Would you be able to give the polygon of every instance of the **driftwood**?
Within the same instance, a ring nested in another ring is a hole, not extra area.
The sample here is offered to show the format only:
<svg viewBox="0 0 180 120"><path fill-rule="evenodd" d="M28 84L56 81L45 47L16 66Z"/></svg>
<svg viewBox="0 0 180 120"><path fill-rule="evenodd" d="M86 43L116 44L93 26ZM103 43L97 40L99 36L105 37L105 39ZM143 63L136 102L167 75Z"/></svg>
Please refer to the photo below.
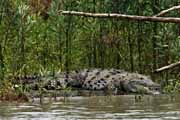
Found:
<svg viewBox="0 0 180 120"><path fill-rule="evenodd" d="M175 10L179 10L180 9L180 5L176 6L174 6L168 9L162 11L158 14L154 16L157 17L163 16L171 11Z"/></svg>
<svg viewBox="0 0 180 120"><path fill-rule="evenodd" d="M175 10L179 10L180 9L180 5L176 6L174 6L168 9L162 11L158 14L153 16L145 16L129 15L124 14L110 13L92 13L86 12L70 11L66 11L60 10L59 13L63 14L61 15L77 16L87 17L100 18L111 18L126 19L130 20L145 21L159 22L170 23L180 23L180 18L174 17L160 17L170 12L171 11Z"/></svg>
<svg viewBox="0 0 180 120"><path fill-rule="evenodd" d="M145 16L129 15L124 14L108 13L89 13L85 12L69 11L61 11L59 12L63 15L76 16L88 17L99 18L111 18L126 19L130 20L145 21L159 22L170 23L180 23L180 18L172 17L163 17L149 16Z"/></svg>
<svg viewBox="0 0 180 120"><path fill-rule="evenodd" d="M163 71L171 69L177 66L180 66L180 60L179 62L173 63L169 65L165 66L155 70L154 73L162 72Z"/></svg>

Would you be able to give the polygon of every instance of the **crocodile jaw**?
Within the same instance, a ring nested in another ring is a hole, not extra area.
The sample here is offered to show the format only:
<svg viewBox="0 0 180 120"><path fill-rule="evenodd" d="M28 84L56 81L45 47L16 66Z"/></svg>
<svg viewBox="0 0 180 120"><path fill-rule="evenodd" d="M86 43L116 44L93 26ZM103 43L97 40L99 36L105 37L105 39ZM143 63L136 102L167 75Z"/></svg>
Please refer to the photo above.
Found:
<svg viewBox="0 0 180 120"><path fill-rule="evenodd" d="M150 80L139 80L136 79L132 80L125 80L121 82L123 88L125 92L130 93L146 94L160 94L160 85L155 83Z"/></svg>

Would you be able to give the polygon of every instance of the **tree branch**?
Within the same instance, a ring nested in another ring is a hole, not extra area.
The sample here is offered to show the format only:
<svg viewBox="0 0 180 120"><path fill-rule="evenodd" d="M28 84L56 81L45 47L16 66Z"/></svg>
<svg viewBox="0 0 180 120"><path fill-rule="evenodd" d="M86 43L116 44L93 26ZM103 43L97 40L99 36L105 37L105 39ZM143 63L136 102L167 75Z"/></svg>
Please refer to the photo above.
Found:
<svg viewBox="0 0 180 120"><path fill-rule="evenodd" d="M164 71L175 67L180 65L180 61L175 63L174 63L160 68L155 70L154 73L156 73Z"/></svg>
<svg viewBox="0 0 180 120"><path fill-rule="evenodd" d="M170 23L180 23L180 18L170 17L158 17L152 16L154 17L148 16L144 16L128 15L123 14L109 13L88 13L84 12L70 11L61 11L59 12L63 15L76 16L88 17L99 18L111 18L126 19L130 20L145 21L159 22Z"/></svg>
<svg viewBox="0 0 180 120"><path fill-rule="evenodd" d="M154 16L156 17L160 17L163 16L168 13L174 10L176 10L180 9L180 5L176 6L174 6L168 9L162 11L158 14Z"/></svg>

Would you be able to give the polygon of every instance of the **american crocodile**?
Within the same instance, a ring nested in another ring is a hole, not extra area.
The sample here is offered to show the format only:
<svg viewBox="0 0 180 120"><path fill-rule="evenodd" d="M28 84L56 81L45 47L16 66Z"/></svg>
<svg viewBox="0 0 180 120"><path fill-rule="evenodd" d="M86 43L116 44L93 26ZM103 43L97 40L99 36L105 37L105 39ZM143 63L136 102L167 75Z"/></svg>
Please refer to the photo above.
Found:
<svg viewBox="0 0 180 120"><path fill-rule="evenodd" d="M122 70L116 69L85 69L83 70L77 71L73 71L68 73L64 72L65 73L56 73L52 75L40 76L31 76L19 77L15 78L15 84L17 84L21 83L25 85L30 85L32 90L33 89L38 89L38 87L42 87L48 89L48 90L57 89L63 89L67 87L69 87L82 90L99 91L106 91L110 90L113 91L117 91L120 93L133 93L152 94L156 94L160 93L160 85L155 83L148 77L144 75L136 73L130 73Z"/></svg>

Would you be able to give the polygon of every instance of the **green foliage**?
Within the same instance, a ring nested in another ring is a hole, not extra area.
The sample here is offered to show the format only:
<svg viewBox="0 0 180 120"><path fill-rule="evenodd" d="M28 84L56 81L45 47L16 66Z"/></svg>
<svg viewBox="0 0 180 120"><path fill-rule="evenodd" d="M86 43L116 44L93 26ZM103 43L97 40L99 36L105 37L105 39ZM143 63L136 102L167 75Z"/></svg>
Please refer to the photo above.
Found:
<svg viewBox="0 0 180 120"><path fill-rule="evenodd" d="M149 75L154 69L177 61L180 59L180 50L179 25L175 24L140 22L131 22L126 20L108 19L86 18L71 16L63 16L58 13L59 9L66 10L73 10L89 12L100 12L119 13L139 15L145 15L149 16L154 15L164 9L179 3L175 0L170 1L162 0L158 1L154 0L138 0L134 1L130 0L123 1L117 0L106 0L102 1L94 0L68 0L64 1L60 0L54 0L52 4L51 8L48 12L50 16L47 20L42 19L39 15L31 14L30 15L28 1L24 0L1 0L0 5L0 74L2 80L5 75L14 74L28 74L39 73L40 69L45 69L49 71L66 70L77 69L90 67L113 68L111 67L125 69L129 71L138 71ZM179 16L175 12L170 14L170 16Z"/></svg>
<svg viewBox="0 0 180 120"><path fill-rule="evenodd" d="M173 93L178 92L179 94L180 90L180 79L172 79L168 81L170 82L169 83L166 87L165 85L164 92L167 93Z"/></svg>
<svg viewBox="0 0 180 120"><path fill-rule="evenodd" d="M29 99L25 92L20 89L16 90L14 86L13 88L13 84L8 80L3 81L5 82L1 82L0 89L0 100L3 101L12 101L25 102L29 101Z"/></svg>

